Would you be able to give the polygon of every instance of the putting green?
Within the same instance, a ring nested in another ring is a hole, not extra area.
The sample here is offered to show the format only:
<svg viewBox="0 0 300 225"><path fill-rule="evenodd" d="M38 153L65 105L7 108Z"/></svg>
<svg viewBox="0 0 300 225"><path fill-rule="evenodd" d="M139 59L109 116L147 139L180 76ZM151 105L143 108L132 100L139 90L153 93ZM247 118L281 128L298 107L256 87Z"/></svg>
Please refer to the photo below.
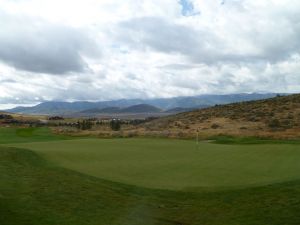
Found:
<svg viewBox="0 0 300 225"><path fill-rule="evenodd" d="M197 147L193 141L157 139L83 139L75 140L11 144L11 146L30 149L38 153L54 164L86 174L113 181L145 187L163 189L178 190L193 189L191 190L204 189L235 188L251 186L256 186L292 180L300 178L300 150L299 145L278 144L244 145L226 145L207 143L200 143Z"/></svg>

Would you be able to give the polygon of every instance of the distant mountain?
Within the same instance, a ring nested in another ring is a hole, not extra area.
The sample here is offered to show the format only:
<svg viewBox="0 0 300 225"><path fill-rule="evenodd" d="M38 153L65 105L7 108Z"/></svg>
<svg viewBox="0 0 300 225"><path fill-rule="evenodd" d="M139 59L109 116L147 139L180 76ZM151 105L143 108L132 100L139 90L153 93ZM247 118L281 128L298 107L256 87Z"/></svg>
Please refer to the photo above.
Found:
<svg viewBox="0 0 300 225"><path fill-rule="evenodd" d="M94 111L101 110L106 108L107 113L109 113L113 110L119 108L124 108L142 104L150 105L164 110L168 110L176 108L197 108L203 106L212 106L218 104L225 104L253 100L257 100L269 98L274 97L278 94L275 93L261 94L256 93L248 94L241 93L243 94L219 95L205 95L186 97L165 98L147 99L125 99L108 101L92 102L85 101L71 102L44 102L32 107L17 107L7 111L7 112L27 114L62 115L66 115L81 112L86 110L90 110Z"/></svg>
<svg viewBox="0 0 300 225"><path fill-rule="evenodd" d="M162 109L156 107L151 105L145 104L140 104L132 106L131 106L120 110L120 113L157 113L162 112Z"/></svg>
<svg viewBox="0 0 300 225"><path fill-rule="evenodd" d="M121 109L122 108L116 107L108 107L104 108L94 108L82 111L79 113L90 113L105 114L119 113Z"/></svg>
<svg viewBox="0 0 300 225"><path fill-rule="evenodd" d="M115 107L107 107L102 109L96 108L91 109L82 111L79 113L86 114L128 114L147 113L157 113L162 112L162 109L156 107L151 105L145 104L137 104L139 105L135 105L123 108Z"/></svg>
<svg viewBox="0 0 300 225"><path fill-rule="evenodd" d="M145 100L141 103L136 103L139 104L149 104L166 110L179 107L182 108L198 108L198 106L204 105L213 106L217 104L226 104L245 101L258 100L270 98L274 97L278 94L276 93L265 93L267 94L253 93L249 94L245 93L244 93L239 94L217 95L207 95L191 96L185 97L165 98L151 99Z"/></svg>
<svg viewBox="0 0 300 225"><path fill-rule="evenodd" d="M13 109L9 110L6 111L14 113L31 114L43 114L47 115L56 114L64 114L76 112L92 108L95 104L91 102L71 102L73 103L65 102L44 102L32 107L17 107Z"/></svg>

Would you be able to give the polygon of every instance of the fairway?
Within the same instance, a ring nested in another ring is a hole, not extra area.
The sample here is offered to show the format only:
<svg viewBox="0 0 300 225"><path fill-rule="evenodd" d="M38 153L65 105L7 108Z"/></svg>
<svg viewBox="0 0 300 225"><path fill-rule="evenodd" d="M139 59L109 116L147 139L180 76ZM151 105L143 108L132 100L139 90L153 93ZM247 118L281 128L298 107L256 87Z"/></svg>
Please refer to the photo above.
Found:
<svg viewBox="0 0 300 225"><path fill-rule="evenodd" d="M198 146L192 141L155 139L83 139L79 140L71 140L10 144L12 146L33 150L53 164L106 180L149 188L173 190L190 190L194 191L206 189L210 190L226 188L239 188L264 185L300 179L300 150L299 145L279 144L227 145L208 143L200 143Z"/></svg>
<svg viewBox="0 0 300 225"><path fill-rule="evenodd" d="M108 225L218 225L263 225L300 224L299 212L300 208L300 149L298 144L250 144L236 145L207 143L203 142L197 146L194 141L163 139L98 139L94 138L82 139L59 136L44 128L6 129L0 129L0 192L0 221L4 221L6 225ZM18 148L8 148L4 146L12 146Z"/></svg>

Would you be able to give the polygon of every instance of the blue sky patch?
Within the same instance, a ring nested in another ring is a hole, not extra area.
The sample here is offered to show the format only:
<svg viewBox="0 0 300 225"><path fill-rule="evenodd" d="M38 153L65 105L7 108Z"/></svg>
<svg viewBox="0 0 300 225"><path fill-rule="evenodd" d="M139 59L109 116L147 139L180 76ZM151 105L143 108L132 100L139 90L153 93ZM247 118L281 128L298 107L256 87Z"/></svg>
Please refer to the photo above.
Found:
<svg viewBox="0 0 300 225"><path fill-rule="evenodd" d="M195 11L193 3L189 0L179 0L179 4L183 7L182 8L181 12L183 16L193 16L201 13L197 11Z"/></svg>

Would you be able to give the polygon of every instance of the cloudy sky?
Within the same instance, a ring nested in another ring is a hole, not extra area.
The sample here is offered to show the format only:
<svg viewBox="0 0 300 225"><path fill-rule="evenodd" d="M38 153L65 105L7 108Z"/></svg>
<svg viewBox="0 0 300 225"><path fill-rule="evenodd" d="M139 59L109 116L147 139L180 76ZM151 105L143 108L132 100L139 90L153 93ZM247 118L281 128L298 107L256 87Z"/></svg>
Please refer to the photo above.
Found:
<svg viewBox="0 0 300 225"><path fill-rule="evenodd" d="M125 98L140 98L169 97L187 95L238 93L243 92L300 92L300 1L294 0L138 0L0 0L0 108L8 108L15 105L31 104L51 100L65 100L69 101L80 100L105 100Z"/></svg>

